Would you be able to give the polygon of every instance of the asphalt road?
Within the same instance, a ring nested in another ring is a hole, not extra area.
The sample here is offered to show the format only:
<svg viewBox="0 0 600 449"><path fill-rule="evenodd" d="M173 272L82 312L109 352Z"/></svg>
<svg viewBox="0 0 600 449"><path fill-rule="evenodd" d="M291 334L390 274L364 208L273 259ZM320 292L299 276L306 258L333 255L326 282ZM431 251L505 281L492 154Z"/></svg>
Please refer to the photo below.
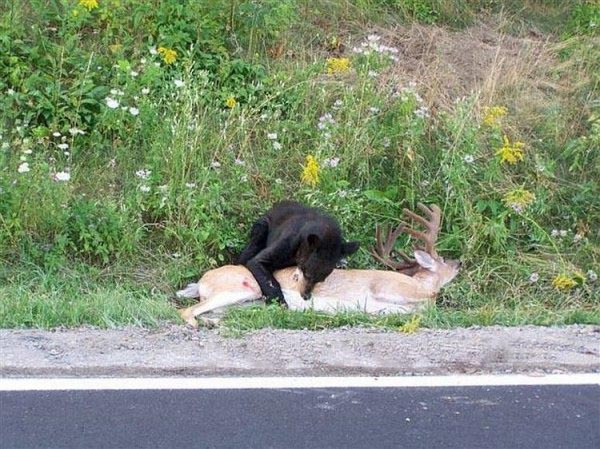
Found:
<svg viewBox="0 0 600 449"><path fill-rule="evenodd" d="M21 391L0 391L0 445L2 449L25 448L252 448L454 448L548 448L600 449L600 385L539 386L482 386L458 387L258 389Z"/></svg>

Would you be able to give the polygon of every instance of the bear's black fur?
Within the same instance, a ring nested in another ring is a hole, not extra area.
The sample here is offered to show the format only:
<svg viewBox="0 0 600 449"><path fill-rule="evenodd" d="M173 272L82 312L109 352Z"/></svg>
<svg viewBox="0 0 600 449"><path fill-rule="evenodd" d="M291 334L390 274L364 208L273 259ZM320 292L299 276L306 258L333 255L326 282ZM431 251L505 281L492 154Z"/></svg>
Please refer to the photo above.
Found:
<svg viewBox="0 0 600 449"><path fill-rule="evenodd" d="M357 251L359 246L359 242L344 242L341 230L336 220L319 209L308 207L294 201L283 201L276 204L253 224L250 235L250 241L238 258L237 263L244 265L250 270L267 299L275 298L283 305L284 300L280 285L273 276L273 271L290 266L297 265L302 271L307 283L303 296L308 297L315 284L324 280L333 270L340 259Z"/></svg>

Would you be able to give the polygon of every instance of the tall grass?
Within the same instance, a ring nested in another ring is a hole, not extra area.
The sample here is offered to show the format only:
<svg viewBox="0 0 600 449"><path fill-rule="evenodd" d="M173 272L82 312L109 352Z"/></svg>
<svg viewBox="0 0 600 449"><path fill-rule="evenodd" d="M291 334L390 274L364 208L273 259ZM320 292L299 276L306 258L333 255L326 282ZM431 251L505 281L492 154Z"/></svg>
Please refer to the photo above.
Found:
<svg viewBox="0 0 600 449"><path fill-rule="evenodd" d="M348 237L362 241L363 248L349 263L357 267L376 267L366 250L373 242L375 223L400 221L401 209L420 202L441 204L444 216L440 253L463 258L466 267L421 323L432 327L446 325L598 322L598 206L600 129L598 99L597 37L582 25L581 9L563 17L572 30L568 36L547 35L532 47L522 37L504 34L507 24L533 20L536 6L501 11L489 25L501 42L488 76L458 98L434 95L444 88L442 66L427 79L411 80L401 47L383 27L399 20L451 25L453 30L425 27L448 40L467 37L454 29L463 10L473 24L483 7L475 2L319 2L314 10L288 2L161 2L156 10L137 3L100 2L89 10L83 2L27 2L21 9L15 1L0 20L0 135L0 327L151 324L175 317L169 298L174 289L208 269L229 262L243 246L252 221L278 199L292 198L327 209L339 219ZM254 321L271 325L318 327L293 323L297 315L266 308L267 316ZM305 184L300 177L308 155L319 163L319 183ZM326 324L373 322L365 317L345 319L328 317ZM518 44L523 58L506 59ZM565 9L558 4L545 7L554 12ZM174 61L166 60L167 51L175 51ZM522 150L522 159L505 159ZM318 11L330 10L326 21Z"/></svg>

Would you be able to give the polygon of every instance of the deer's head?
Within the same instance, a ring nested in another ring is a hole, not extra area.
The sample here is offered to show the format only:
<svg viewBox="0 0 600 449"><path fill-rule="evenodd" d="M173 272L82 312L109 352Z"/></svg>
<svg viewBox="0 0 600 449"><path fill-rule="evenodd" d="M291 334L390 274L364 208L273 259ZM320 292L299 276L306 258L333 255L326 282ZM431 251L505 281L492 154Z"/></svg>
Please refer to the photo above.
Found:
<svg viewBox="0 0 600 449"><path fill-rule="evenodd" d="M461 265L460 260L450 260L446 261L437 252L435 248L441 224L441 209L435 204L429 206L419 203L418 207L422 212L424 216L419 215L407 209L403 209L405 216L411 219L414 223L420 224L426 229L420 232L404 222L394 230L388 230L385 241L381 233L381 229L377 226L376 233L377 245L371 250L374 257L387 266L399 272L428 282L433 288L437 290L454 279L458 273ZM403 232L423 243L423 249L415 249L413 258L400 251L395 251L394 246L397 238ZM395 260L395 255L399 256L402 260Z"/></svg>
<svg viewBox="0 0 600 449"><path fill-rule="evenodd" d="M438 289L442 287L454 279L460 270L461 264L461 260L451 260L445 261L442 256L433 257L427 252L420 250L414 250L414 258L419 267L414 276L421 279L426 278Z"/></svg>

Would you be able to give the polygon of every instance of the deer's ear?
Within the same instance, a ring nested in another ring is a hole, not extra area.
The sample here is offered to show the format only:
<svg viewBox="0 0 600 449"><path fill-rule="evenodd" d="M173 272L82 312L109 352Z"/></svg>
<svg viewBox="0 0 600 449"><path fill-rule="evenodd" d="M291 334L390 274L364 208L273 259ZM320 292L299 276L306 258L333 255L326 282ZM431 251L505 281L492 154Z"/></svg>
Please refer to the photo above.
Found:
<svg viewBox="0 0 600 449"><path fill-rule="evenodd" d="M435 267L435 262L433 258L427 253L421 250L416 250L415 249L414 254L415 259L420 266L431 271L434 271Z"/></svg>

